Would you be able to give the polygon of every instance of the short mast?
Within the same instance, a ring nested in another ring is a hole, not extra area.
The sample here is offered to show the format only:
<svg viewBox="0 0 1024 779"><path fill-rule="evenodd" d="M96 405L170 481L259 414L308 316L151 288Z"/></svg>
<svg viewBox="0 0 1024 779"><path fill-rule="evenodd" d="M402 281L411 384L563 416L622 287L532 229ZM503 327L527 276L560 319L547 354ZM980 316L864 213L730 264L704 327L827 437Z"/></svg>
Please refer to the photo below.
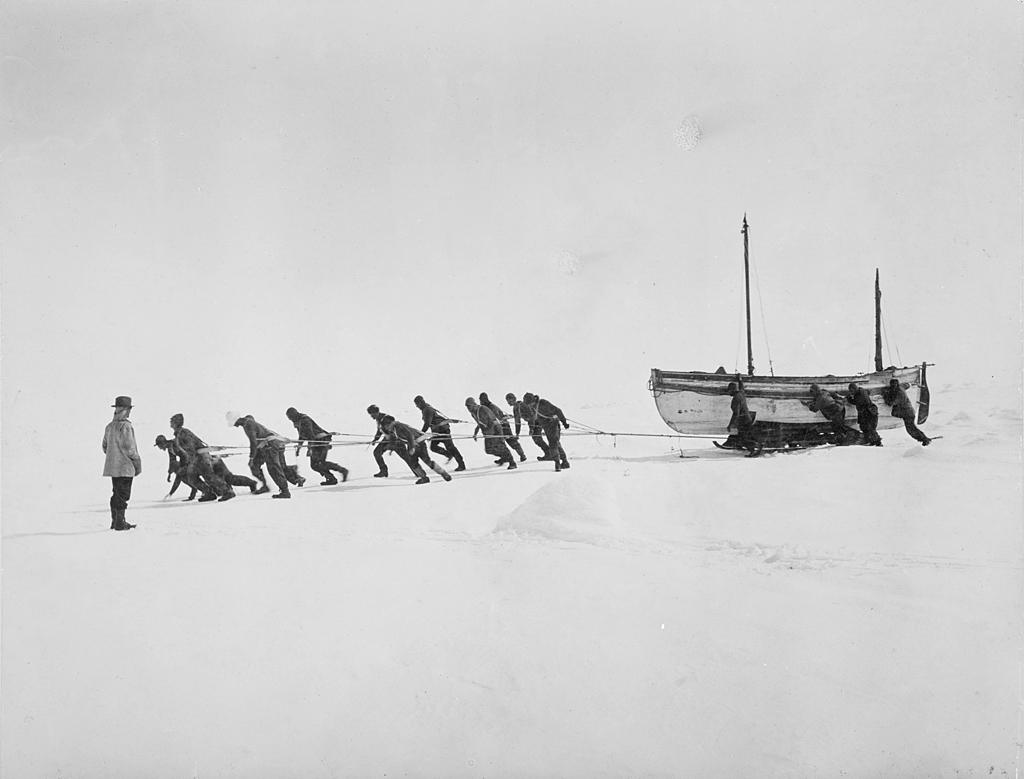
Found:
<svg viewBox="0 0 1024 779"><path fill-rule="evenodd" d="M879 280L879 272L876 267L875 292L875 371L879 372L883 370L882 355L881 325L881 294Z"/></svg>
<svg viewBox="0 0 1024 779"><path fill-rule="evenodd" d="M752 355L751 332L750 301L749 278L749 255L748 234L749 230L746 215L744 214L742 231L744 244L745 299L746 305L746 325L747 347L748 360L747 371L748 376L754 376L754 368Z"/></svg>

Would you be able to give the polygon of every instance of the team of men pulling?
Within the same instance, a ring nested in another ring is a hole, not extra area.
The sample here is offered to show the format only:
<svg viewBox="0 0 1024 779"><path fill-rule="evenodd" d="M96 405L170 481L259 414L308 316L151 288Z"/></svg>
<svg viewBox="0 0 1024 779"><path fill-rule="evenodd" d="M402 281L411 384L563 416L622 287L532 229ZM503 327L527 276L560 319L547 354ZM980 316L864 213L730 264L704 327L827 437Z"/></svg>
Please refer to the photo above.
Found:
<svg viewBox="0 0 1024 779"><path fill-rule="evenodd" d="M322 486L335 485L348 479L348 469L327 459L335 433L328 432L307 415L289 407L285 413L297 430L295 439L286 438L255 420L252 416L229 411L226 416L229 424L242 428L249 442L249 468L252 478L234 475L218 453L184 425L184 416L179 413L169 418L174 437L157 436L155 445L169 454L168 480L174 479L169 496L183 483L191 489L190 501L200 494L199 502L216 500L225 501L235 497L234 487L247 487L255 495L271 492L263 465L278 490L272 498L290 498L290 484L301 487L305 483L296 466L285 463L286 446L294 442L297 457L305 444L311 469L323 476ZM493 403L485 392L478 398L466 398L465 405L475 423L473 439L483 434L485 451L510 470L518 467L513 451L521 463L528 458L518 440L524 423L542 454L537 460L554 462L555 472L571 467L561 444L561 430L570 426L560 408L530 392L519 401L512 392L505 396L511 415ZM466 471L465 461L452 436L450 424L462 421L444 415L418 395L413 399L423 418L420 429L399 421L372 405L366 410L378 427L370 443L379 470L373 477L386 478L390 474L383 455L394 451L417 478L416 485L430 482L422 464L449 482L453 477L429 455L433 452L457 463L454 472Z"/></svg>
<svg viewBox="0 0 1024 779"><path fill-rule="evenodd" d="M877 431L878 419L878 409L865 388L851 381L848 386L848 394L844 396L824 390L816 384L811 384L808 391L810 399L802 402L811 411L819 412L830 424L830 442L839 445L853 443L857 432L846 426L846 402L856 408L861 444L872 446L882 446L882 441ZM731 406L732 414L726 430L736 428L739 447L748 449L751 454L756 454L760 443L754 431L755 416L749 410L744 389L741 381L728 383L727 391L732 397ZM891 407L891 414L903 421L907 433L926 447L933 440L916 426L914 408L899 380L893 377L887 387L882 390L882 401Z"/></svg>

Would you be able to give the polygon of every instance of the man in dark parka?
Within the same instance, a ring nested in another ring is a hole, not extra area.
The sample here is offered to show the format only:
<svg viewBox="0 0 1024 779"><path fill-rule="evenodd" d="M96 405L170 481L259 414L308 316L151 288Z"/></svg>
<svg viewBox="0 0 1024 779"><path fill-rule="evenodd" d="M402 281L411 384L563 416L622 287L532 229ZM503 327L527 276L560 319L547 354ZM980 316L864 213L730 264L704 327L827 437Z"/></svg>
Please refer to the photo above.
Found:
<svg viewBox="0 0 1024 779"><path fill-rule="evenodd" d="M562 428L568 429L568 423L561 409L549 401L531 393L526 393L523 399L524 403L536 417L547 439L549 453L554 462L556 472L570 467L566 454L560 442Z"/></svg>
<svg viewBox="0 0 1024 779"><path fill-rule="evenodd" d="M308 415L299 412L293 407L286 409L286 415L296 428L299 443L296 448L296 457L303 442L307 442L307 451L310 462L310 469L324 477L323 486L337 485L338 481L331 471L340 472L343 483L348 477L348 469L327 460L327 455L332 446L330 433L322 428Z"/></svg>
<svg viewBox="0 0 1024 779"><path fill-rule="evenodd" d="M507 414L490 400L486 392L479 393L479 401L480 405L487 408L493 413L497 420L505 437L505 441L509 447L519 455L521 461L525 461L527 458L518 440L518 434L513 434L508 418Z"/></svg>
<svg viewBox="0 0 1024 779"><path fill-rule="evenodd" d="M882 441L877 431L878 419L877 405L871 400L868 390L851 381L848 386L849 392L845 399L857 409L858 426L861 430L864 443L873 446L882 446Z"/></svg>
<svg viewBox="0 0 1024 779"><path fill-rule="evenodd" d="M519 438L522 422L525 421L532 440L541 450L543 454L538 460L551 459L540 426L537 421L536 414L512 393L507 393L505 399L512 409L515 426L515 436Z"/></svg>
<svg viewBox="0 0 1024 779"><path fill-rule="evenodd" d="M463 456L452 439L450 426L451 420L428 403L424 399L420 394L414 398L414 403L421 412L423 423L421 432L432 432L429 449L434 452L450 460L455 458L457 465L455 471L460 472L466 470Z"/></svg>
<svg viewBox="0 0 1024 779"><path fill-rule="evenodd" d="M931 439L915 425L915 412L913 406L898 379L892 378L888 387L883 390L883 401L890 406L892 416L902 419L909 435L924 446L930 445Z"/></svg>
<svg viewBox="0 0 1024 779"><path fill-rule="evenodd" d="M464 404L476 423L473 435L475 441L479 432L484 433L484 444L485 452L496 457L495 464L499 465L507 463L509 470L518 468L515 461L505 442L505 435L497 418L489 408L479 405L476 399L468 396Z"/></svg>

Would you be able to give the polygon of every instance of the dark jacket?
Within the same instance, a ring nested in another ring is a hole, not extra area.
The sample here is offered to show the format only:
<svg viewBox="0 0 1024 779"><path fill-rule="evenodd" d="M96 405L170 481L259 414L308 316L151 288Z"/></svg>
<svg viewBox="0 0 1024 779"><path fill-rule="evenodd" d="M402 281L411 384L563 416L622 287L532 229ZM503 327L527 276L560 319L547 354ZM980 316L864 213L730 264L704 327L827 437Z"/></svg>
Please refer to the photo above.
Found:
<svg viewBox="0 0 1024 779"><path fill-rule="evenodd" d="M500 423L504 422L507 418L507 414L490 400L485 401L479 405L490 410L498 421Z"/></svg>
<svg viewBox="0 0 1024 779"><path fill-rule="evenodd" d="M255 457L258 449L270 445L283 448L285 438L255 420L251 415L246 415L235 425L242 428L250 442L250 459Z"/></svg>
<svg viewBox="0 0 1024 779"><path fill-rule="evenodd" d="M883 390L883 400L888 404L892 406L892 416L902 418L913 418L915 415L914 408L902 386L893 386L891 385Z"/></svg>
<svg viewBox="0 0 1024 779"><path fill-rule="evenodd" d="M751 421L750 414L745 394L742 390L738 390L732 397L731 402L732 415L729 422L727 429L731 429L734 425L749 425Z"/></svg>
<svg viewBox="0 0 1024 779"><path fill-rule="evenodd" d="M537 419L541 424L556 420L564 426L568 424L561 409L542 397L533 407Z"/></svg>
<svg viewBox="0 0 1024 779"><path fill-rule="evenodd" d="M845 415L845 410L838 397L833 393L825 391L821 391L817 395L813 396L807 407L812 411L819 411L827 418L837 414L841 410Z"/></svg>
<svg viewBox="0 0 1024 779"><path fill-rule="evenodd" d="M421 432L426 432L428 429L438 433L450 434L450 419L425 402L421 410L423 422Z"/></svg>
<svg viewBox="0 0 1024 779"><path fill-rule="evenodd" d="M371 441L371 444L376 443L382 439L386 442L392 440L392 436L386 431L382 425L382 420L387 416L384 412L380 412L378 416L375 419L377 427L376 433Z"/></svg>
<svg viewBox="0 0 1024 779"><path fill-rule="evenodd" d="M175 430L175 443L177 447L187 459L191 459L200 451L208 451L208 445L190 430L183 427Z"/></svg>
<svg viewBox="0 0 1024 779"><path fill-rule="evenodd" d="M867 390L863 387L859 387L852 393L847 394L846 399L857 408L858 414L862 414L871 411L877 411L877 407L871 399Z"/></svg>
<svg viewBox="0 0 1024 779"><path fill-rule="evenodd" d="M417 440L420 436L421 432L412 426L402 422L396 421L392 423L389 433L397 441L403 444L408 448L410 452L415 449L420 444Z"/></svg>
<svg viewBox="0 0 1024 779"><path fill-rule="evenodd" d="M474 436L478 430L481 431L486 435L502 435L501 425L498 419L490 408L480 405L470 409L478 426L474 432Z"/></svg>
<svg viewBox="0 0 1024 779"><path fill-rule="evenodd" d="M515 430L516 437L520 434L522 423L524 417L523 410L523 402L520 400L516 400L512 405L512 415L514 420Z"/></svg>
<svg viewBox="0 0 1024 779"><path fill-rule="evenodd" d="M299 441L316 441L329 440L331 437L330 433L317 424L310 416L301 413L296 415L292 421L296 428L297 432L297 437Z"/></svg>

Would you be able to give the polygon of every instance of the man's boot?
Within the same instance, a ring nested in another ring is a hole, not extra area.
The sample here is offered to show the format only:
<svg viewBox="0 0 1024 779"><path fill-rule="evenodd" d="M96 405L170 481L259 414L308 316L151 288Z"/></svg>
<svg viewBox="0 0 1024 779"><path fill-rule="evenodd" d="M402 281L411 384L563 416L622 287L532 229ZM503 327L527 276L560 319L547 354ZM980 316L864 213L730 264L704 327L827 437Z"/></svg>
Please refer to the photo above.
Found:
<svg viewBox="0 0 1024 779"><path fill-rule="evenodd" d="M373 475L374 478L387 478L388 476L388 472L383 470Z"/></svg>
<svg viewBox="0 0 1024 779"><path fill-rule="evenodd" d="M266 483L262 483L254 492L253 494L258 495L263 495L271 491Z"/></svg>
<svg viewBox="0 0 1024 779"><path fill-rule="evenodd" d="M336 485L340 482L329 472L325 476L325 480L321 482L321 486L331 486Z"/></svg>
<svg viewBox="0 0 1024 779"><path fill-rule="evenodd" d="M348 478L349 473L348 469L344 467L340 467L341 479L342 482L346 482Z"/></svg>
<svg viewBox="0 0 1024 779"><path fill-rule="evenodd" d="M231 499L236 497L236 493L232 490L228 490L219 498L219 502L223 502Z"/></svg>
<svg viewBox="0 0 1024 779"><path fill-rule="evenodd" d="M283 490L280 492L272 495L272 498L277 499L290 499L291 496L289 492Z"/></svg>
<svg viewBox="0 0 1024 779"><path fill-rule="evenodd" d="M133 529L137 525L128 523L125 518L125 509L117 509L115 512L115 527L114 529L119 531Z"/></svg>
<svg viewBox="0 0 1024 779"><path fill-rule="evenodd" d="M211 492L205 492L198 500L198 502L207 502L217 500L217 496Z"/></svg>
<svg viewBox="0 0 1024 779"><path fill-rule="evenodd" d="M117 529L117 519L116 510L112 505L110 509L111 513L111 522L110 529L114 530Z"/></svg>

